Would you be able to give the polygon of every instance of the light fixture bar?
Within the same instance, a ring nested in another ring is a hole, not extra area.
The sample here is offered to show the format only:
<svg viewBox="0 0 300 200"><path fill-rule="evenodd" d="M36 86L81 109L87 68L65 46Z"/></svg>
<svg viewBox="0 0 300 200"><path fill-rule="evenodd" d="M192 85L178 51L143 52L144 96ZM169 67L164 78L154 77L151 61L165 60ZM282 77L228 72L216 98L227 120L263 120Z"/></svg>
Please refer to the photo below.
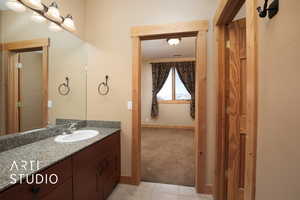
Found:
<svg viewBox="0 0 300 200"><path fill-rule="evenodd" d="M63 25L64 18L63 17L59 15L59 20L57 16L56 14L57 19L54 19L46 15L47 12L51 6L56 6L54 5L58 3L52 2L49 7L42 3L43 9L41 10L35 9L31 7L22 1L26 1L24 0L15 0L27 8L41 15L46 19L50 21L50 23L52 22L56 24L63 29L70 32L74 32L76 29L75 24L74 27L75 28L70 28ZM36 1L34 0L25 0L28 1ZM75 23L74 22L72 18L73 24ZM67 15L66 19L68 17ZM69 16L71 16L70 14ZM57 15L57 12L56 13Z"/></svg>

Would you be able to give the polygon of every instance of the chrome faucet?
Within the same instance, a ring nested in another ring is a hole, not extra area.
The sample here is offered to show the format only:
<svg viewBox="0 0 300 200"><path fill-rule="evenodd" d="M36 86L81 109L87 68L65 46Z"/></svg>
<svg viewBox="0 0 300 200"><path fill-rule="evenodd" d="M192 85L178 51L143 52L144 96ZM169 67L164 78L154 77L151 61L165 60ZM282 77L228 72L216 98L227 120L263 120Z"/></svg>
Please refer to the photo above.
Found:
<svg viewBox="0 0 300 200"><path fill-rule="evenodd" d="M74 130L75 131L77 128L76 129L77 123L71 123L69 127L67 128L66 133L68 134L72 134Z"/></svg>

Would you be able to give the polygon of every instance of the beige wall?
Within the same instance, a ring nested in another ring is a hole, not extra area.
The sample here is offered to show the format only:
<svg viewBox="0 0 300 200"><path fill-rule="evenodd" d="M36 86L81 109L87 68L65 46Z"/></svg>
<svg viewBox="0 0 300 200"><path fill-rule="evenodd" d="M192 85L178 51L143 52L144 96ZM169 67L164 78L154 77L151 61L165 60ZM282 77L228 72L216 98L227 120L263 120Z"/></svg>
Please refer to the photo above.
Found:
<svg viewBox="0 0 300 200"><path fill-rule="evenodd" d="M44 23L40 24L32 22L30 19L31 12L21 13L17 13L10 11L4 11L2 14L2 27L1 31L3 35L4 42L20 41L41 38L50 38L49 59L49 98L53 103L53 107L49 111L49 120L52 125L56 118L63 118L86 119L86 73L85 69L87 62L86 44L76 36L66 31L63 31L56 33L48 31L48 24ZM70 79L70 85L71 91L68 96L62 96L58 94L58 86L65 81L67 75Z"/></svg>
<svg viewBox="0 0 300 200"><path fill-rule="evenodd" d="M42 91L42 53L34 52L26 52L20 54L20 61L23 66L21 70L20 95L22 104L20 117L21 131L25 131L44 127L43 126L42 109L42 102L43 98Z"/></svg>
<svg viewBox="0 0 300 200"><path fill-rule="evenodd" d="M142 123L158 124L163 125L179 125L194 126L194 121L190 115L190 104L159 104L159 116L153 120L151 117L152 92L152 70L150 62L143 62L142 67L142 79L141 83L142 87L141 98L141 119Z"/></svg>
<svg viewBox="0 0 300 200"><path fill-rule="evenodd" d="M87 111L88 115L88 119L101 120L120 120L122 123L122 176L131 176L131 111L127 109L127 101L131 101L132 75L132 61L131 46L130 27L140 25L162 24L202 19L211 21L217 5L217 0L187 0L183 1L165 0L125 0L121 1L113 0L86 0L86 38L90 43L88 54L88 107ZM207 134L208 145L206 182L210 184L213 182L215 137L215 74L212 63L212 28L208 34L208 101L208 111L207 115L208 119ZM111 92L106 96L100 96L94 89L100 81L103 81L106 74L110 75L110 82Z"/></svg>
<svg viewBox="0 0 300 200"><path fill-rule="evenodd" d="M262 200L270 199L275 200L298 200L300 196L300 175L299 171L300 167L300 136L299 132L300 128L300 77L299 57L300 47L300 28L299 24L300 14L300 1L296 0L285 0L280 2L280 10L277 16L271 20L267 19L259 19L258 42L259 47L258 51L259 59L258 66L259 80L258 131L258 145L257 168L257 189L256 200ZM263 0L259 0L259 5L263 4Z"/></svg>

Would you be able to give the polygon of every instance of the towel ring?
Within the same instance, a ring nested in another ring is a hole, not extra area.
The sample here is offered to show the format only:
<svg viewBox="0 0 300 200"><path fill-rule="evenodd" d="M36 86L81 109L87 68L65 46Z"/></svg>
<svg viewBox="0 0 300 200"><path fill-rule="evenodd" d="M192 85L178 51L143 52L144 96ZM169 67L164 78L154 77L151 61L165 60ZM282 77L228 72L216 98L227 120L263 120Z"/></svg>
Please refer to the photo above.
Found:
<svg viewBox="0 0 300 200"><path fill-rule="evenodd" d="M107 74L105 77L106 78L106 82L103 82L98 85L98 92L100 95L104 95L103 96L108 94L109 92L108 80L109 78Z"/></svg>
<svg viewBox="0 0 300 200"><path fill-rule="evenodd" d="M68 95L70 91L69 83L69 79L67 76L65 79L66 82L59 85L58 90L59 94L63 96L64 96Z"/></svg>

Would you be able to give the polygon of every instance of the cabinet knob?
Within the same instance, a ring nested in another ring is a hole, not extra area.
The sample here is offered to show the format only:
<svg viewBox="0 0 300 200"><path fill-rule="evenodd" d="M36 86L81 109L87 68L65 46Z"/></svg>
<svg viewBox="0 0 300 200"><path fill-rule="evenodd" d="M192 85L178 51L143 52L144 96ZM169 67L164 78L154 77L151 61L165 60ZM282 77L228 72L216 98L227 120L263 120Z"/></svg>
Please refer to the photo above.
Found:
<svg viewBox="0 0 300 200"><path fill-rule="evenodd" d="M34 186L33 188L32 186L31 192L34 194L38 194L40 191L40 187Z"/></svg>

